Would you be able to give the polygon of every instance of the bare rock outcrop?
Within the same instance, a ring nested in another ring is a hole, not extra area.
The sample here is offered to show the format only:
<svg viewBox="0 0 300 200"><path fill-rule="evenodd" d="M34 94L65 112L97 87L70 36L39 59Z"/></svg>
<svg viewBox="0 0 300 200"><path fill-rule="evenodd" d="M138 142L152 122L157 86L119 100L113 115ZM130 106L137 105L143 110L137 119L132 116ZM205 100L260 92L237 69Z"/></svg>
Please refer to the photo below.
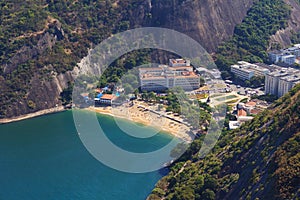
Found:
<svg viewBox="0 0 300 200"><path fill-rule="evenodd" d="M235 26L242 22L242 21L253 4L254 0L200 0L164 0L166 1L158 0L152 0L151 6L152 22L153 25L174 29L188 35L197 41L209 52L213 52L221 42L229 38L232 36Z"/></svg>

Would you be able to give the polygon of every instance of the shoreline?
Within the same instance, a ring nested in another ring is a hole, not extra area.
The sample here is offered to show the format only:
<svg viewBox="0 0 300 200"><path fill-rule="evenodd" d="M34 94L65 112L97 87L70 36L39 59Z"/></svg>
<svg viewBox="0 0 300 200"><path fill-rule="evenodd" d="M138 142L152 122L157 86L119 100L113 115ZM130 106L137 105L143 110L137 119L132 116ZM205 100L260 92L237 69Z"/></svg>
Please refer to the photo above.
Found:
<svg viewBox="0 0 300 200"><path fill-rule="evenodd" d="M171 135L189 143L191 142L193 137L190 132L191 131L189 127L183 124L173 121L172 120L144 110L137 105L130 108L122 106L122 108L118 109L114 109L110 106L96 107L92 106L84 109L90 111L98 113L104 115L115 117L126 120L130 122L141 124L145 126L148 126ZM67 109L63 106L60 106L52 108L46 109L31 113L11 118L6 118L0 119L0 124L6 124L20 121L37 117L49 114L66 111Z"/></svg>
<svg viewBox="0 0 300 200"><path fill-rule="evenodd" d="M66 110L64 106L60 106L52 108L42 110L35 112L27 114L14 117L10 118L6 118L0 119L0 124L6 124L10 123L24 120L49 114L53 113L62 112Z"/></svg>
<svg viewBox="0 0 300 200"><path fill-rule="evenodd" d="M193 137L190 133L191 129L187 126L179 123L167 118L158 116L159 115L137 108L140 107L136 105L132 107L123 107L116 109L112 109L112 107L111 106L99 107L95 107L93 106L86 108L86 110L94 112L101 114L119 118L124 119L130 122L137 123L157 129L159 131L166 132L166 133L176 137L188 143L192 141Z"/></svg>

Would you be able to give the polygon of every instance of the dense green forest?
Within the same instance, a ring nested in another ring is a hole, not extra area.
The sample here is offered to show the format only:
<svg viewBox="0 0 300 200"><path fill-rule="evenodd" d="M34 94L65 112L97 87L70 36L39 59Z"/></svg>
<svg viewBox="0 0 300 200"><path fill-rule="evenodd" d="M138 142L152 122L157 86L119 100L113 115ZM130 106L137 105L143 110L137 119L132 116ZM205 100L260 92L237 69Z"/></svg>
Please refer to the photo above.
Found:
<svg viewBox="0 0 300 200"><path fill-rule="evenodd" d="M300 152L299 148L300 142L299 138L300 128L300 84L286 95L275 102L270 110L266 110L262 113L256 116L253 121L245 123L240 129L232 131L224 131L213 151L204 158L200 160L197 153L201 146L202 138L195 140L187 151L171 168L170 173L158 182L149 199L191 200L196 199L202 200L209 199L293 199L299 198L300 170Z"/></svg>
<svg viewBox="0 0 300 200"><path fill-rule="evenodd" d="M276 33L276 31L285 28L287 25L287 21L290 16L290 7L281 0L260 0L255 3L248 12L247 15L241 24L236 26L234 32L233 38L218 47L216 58L216 63L218 67L222 73L223 78L231 78L230 69L230 65L234 64L238 61L242 60L254 63L257 62L268 62L267 49L269 48L269 44L270 36Z"/></svg>

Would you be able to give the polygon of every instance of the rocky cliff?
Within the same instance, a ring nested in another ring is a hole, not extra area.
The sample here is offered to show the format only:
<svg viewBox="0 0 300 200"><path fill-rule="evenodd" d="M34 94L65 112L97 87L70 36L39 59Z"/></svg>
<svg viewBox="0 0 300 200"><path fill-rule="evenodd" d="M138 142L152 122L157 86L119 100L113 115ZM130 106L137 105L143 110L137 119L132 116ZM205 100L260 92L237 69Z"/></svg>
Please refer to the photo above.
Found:
<svg viewBox="0 0 300 200"><path fill-rule="evenodd" d="M42 66L32 66L28 63L32 62L43 56L56 45L56 43L64 38L64 31L60 22L53 18L48 18L45 28L39 32L22 35L21 37L32 38L37 39L36 44L32 45L24 45L3 65L3 74L0 80L0 85L1 97L6 99L2 103L2 105L5 109L2 108L1 117L9 118L41 110L57 107L61 105L59 98L61 92L67 87L69 83L73 81L76 74L74 71L68 71L64 73L57 73L51 64ZM18 77L18 72L20 72L20 77ZM27 75L23 77L23 73ZM52 29L51 33L48 32Z"/></svg>
<svg viewBox="0 0 300 200"><path fill-rule="evenodd" d="M233 33L234 29L237 24L241 23L247 12L253 3L253 0L200 0L167 0L163 1L159 0L152 0L152 9L151 7L152 21L153 25L165 27L177 30L177 31L185 33L197 41L209 52L213 52L221 42L229 38Z"/></svg>

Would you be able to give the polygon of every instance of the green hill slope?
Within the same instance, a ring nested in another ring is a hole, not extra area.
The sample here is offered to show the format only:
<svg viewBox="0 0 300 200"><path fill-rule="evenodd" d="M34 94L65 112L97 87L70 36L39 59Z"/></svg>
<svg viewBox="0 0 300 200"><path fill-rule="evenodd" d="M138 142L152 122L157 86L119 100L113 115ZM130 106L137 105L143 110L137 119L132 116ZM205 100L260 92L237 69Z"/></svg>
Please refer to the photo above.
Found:
<svg viewBox="0 0 300 200"><path fill-rule="evenodd" d="M159 182L148 199L176 199L181 200L206 199L299 199L300 193L300 120L300 85L298 85L288 94L276 101L271 109L265 111L257 116L251 122L244 124L239 130L225 132L212 152L203 159L199 160L196 154L190 156L188 160L177 163L171 167L171 172ZM195 143L201 143L197 140Z"/></svg>

